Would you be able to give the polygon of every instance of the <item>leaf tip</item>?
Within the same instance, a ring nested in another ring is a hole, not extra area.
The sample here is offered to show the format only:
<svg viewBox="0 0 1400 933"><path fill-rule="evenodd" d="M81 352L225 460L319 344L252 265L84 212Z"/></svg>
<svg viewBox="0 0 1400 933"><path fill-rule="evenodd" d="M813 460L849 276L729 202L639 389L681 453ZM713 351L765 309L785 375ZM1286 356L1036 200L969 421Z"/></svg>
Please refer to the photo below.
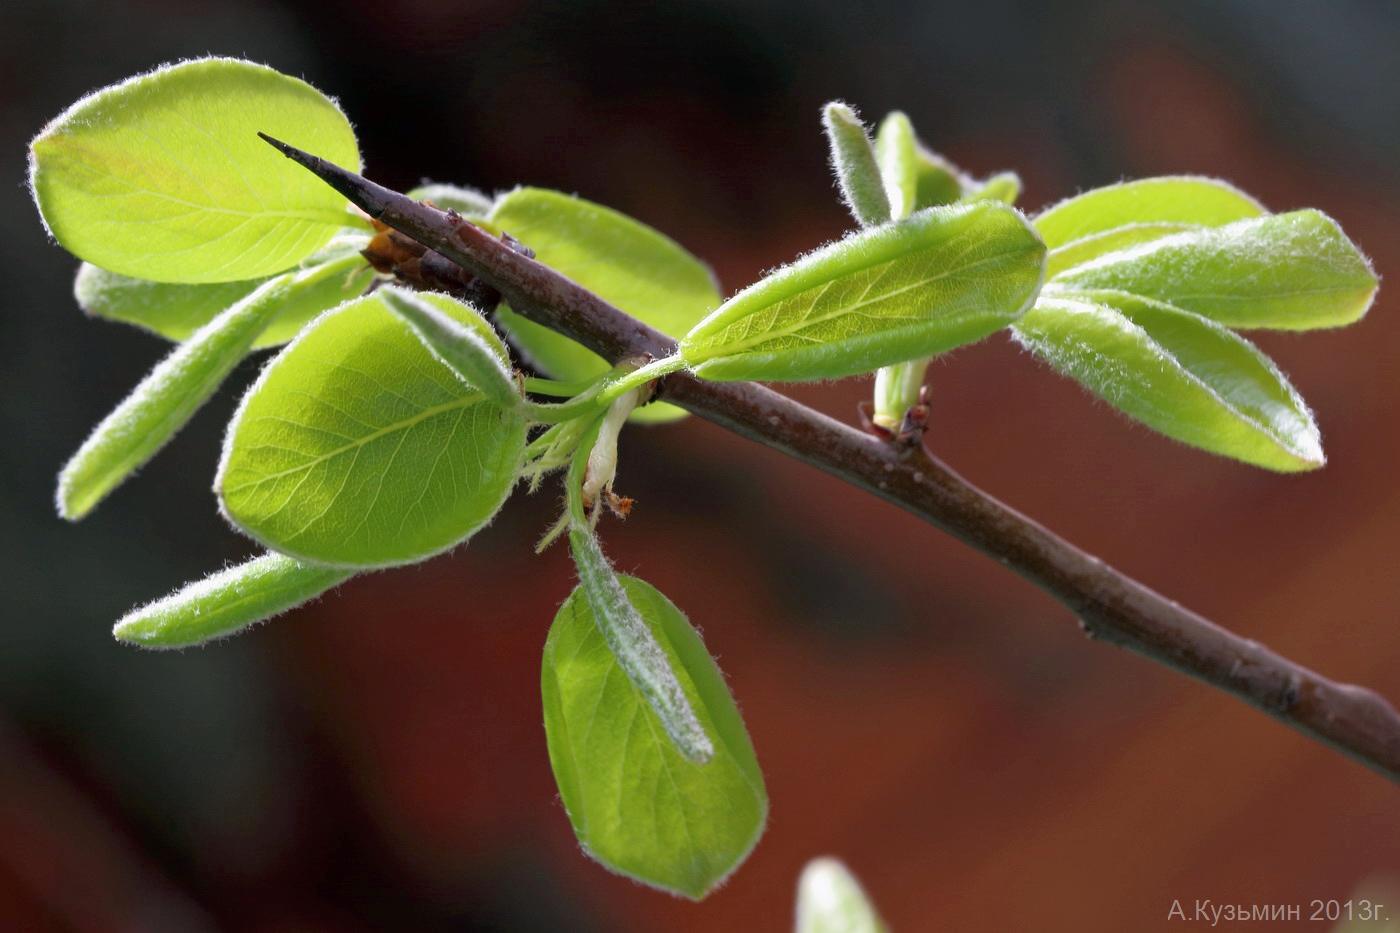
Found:
<svg viewBox="0 0 1400 933"><path fill-rule="evenodd" d="M839 121L843 123L860 125L860 120L858 114L853 107L841 100L834 100L823 105L822 112L824 122L831 124Z"/></svg>
<svg viewBox="0 0 1400 933"><path fill-rule="evenodd" d="M140 610L136 610L122 618L113 626L112 633L115 640L121 643L147 649L157 649L164 647L149 641L149 634L141 623Z"/></svg>
<svg viewBox="0 0 1400 933"><path fill-rule="evenodd" d="M59 473L55 496L55 505L58 515L65 520L76 523L88 515L98 503L102 496L84 495L79 488L75 475L75 466L77 459L75 455Z"/></svg>
<svg viewBox="0 0 1400 933"><path fill-rule="evenodd" d="M804 868L798 882L796 931L800 933L817 933L824 930L844 930L853 933L883 933L886 927L859 882L843 862L833 856L813 858Z"/></svg>
<svg viewBox="0 0 1400 933"><path fill-rule="evenodd" d="M137 606L126 613L113 625L112 634L115 640L121 643L149 650L166 650L185 646L178 642L172 642L168 632L163 632L164 627L161 623L161 608L170 601L177 594Z"/></svg>
<svg viewBox="0 0 1400 933"><path fill-rule="evenodd" d="M1313 472L1326 466L1327 458L1318 440L1312 439L1311 443L1307 445L1307 449L1298 454L1295 468L1289 472Z"/></svg>

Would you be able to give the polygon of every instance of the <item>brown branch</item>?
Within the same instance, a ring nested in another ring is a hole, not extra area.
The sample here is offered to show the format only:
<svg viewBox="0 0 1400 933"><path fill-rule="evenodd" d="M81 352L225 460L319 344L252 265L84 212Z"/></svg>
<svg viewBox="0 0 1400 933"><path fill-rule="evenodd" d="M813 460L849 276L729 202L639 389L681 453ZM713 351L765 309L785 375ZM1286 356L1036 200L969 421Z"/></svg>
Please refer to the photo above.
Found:
<svg viewBox="0 0 1400 933"><path fill-rule="evenodd" d="M1400 717L1382 697L1365 688L1333 682L1249 640L1240 638L1117 571L966 482L924 449L903 450L819 414L772 390L750 383L712 383L677 373L666 378L659 396L737 433L784 452L901 507L1003 563L1065 604L1079 619L1088 637L1116 644L1235 695L1307 735L1340 750L1391 779L1400 782ZM671 353L676 342L451 213L444 213L270 138L269 142L320 177L367 213L490 283L518 313L574 339L612 361L645 353L657 358Z"/></svg>

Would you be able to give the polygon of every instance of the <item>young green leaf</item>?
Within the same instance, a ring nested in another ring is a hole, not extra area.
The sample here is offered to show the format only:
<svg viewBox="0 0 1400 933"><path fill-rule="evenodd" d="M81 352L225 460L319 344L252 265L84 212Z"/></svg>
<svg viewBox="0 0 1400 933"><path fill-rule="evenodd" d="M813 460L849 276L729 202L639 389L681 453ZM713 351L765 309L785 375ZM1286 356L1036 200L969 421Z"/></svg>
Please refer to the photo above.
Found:
<svg viewBox="0 0 1400 933"><path fill-rule="evenodd" d="M1166 302L1230 327L1299 330L1339 326L1355 322L1370 307L1378 281L1367 260L1331 218L1313 209L1237 221L1220 227L1175 234L1104 256L1062 272L1045 291L1126 292Z"/></svg>
<svg viewBox="0 0 1400 933"><path fill-rule="evenodd" d="M886 933L887 929L856 878L839 859L829 858L814 859L806 865L799 880L797 904L796 933Z"/></svg>
<svg viewBox="0 0 1400 933"><path fill-rule="evenodd" d="M429 203L441 210L454 210L467 219L486 218L491 212L495 201L491 196L472 188L440 183L429 183L409 191L406 195L417 200Z"/></svg>
<svg viewBox="0 0 1400 933"><path fill-rule="evenodd" d="M918 139L907 116L893 111L880 125L874 145L890 204L893 219L903 220L920 208L981 200L989 189L993 195L1005 193L1005 185L999 181L993 188L977 186L948 162L925 148ZM918 402L930 356L921 357L877 369L871 420L878 427L897 432L907 414ZM1019 180L1006 203L1013 201L1019 186Z"/></svg>
<svg viewBox="0 0 1400 933"><path fill-rule="evenodd" d="M980 182L971 182L959 200L966 202L981 200L997 200L1009 205L1014 205L1022 190L1021 178L1014 172L1001 172Z"/></svg>
<svg viewBox="0 0 1400 933"><path fill-rule="evenodd" d="M190 584L164 598L131 611L117 623L112 632L117 639L150 648L172 648L190 646L237 633L243 629L305 603L353 575L353 571L310 565L273 551Z"/></svg>
<svg viewBox="0 0 1400 933"><path fill-rule="evenodd" d="M390 313L376 294L324 314L275 357L246 395L228 430L216 484L224 514L240 529L266 546L314 563L346 567L388 566L421 560L459 544L496 515L514 483L525 445L525 419L516 409L503 409L436 359L401 319ZM472 309L443 295L424 295L422 299L477 332L503 358L506 352L485 321Z"/></svg>
<svg viewBox="0 0 1400 933"><path fill-rule="evenodd" d="M980 182L971 178L943 157L930 150L918 139L907 116L900 112L891 112L879 126L874 145L895 220L901 219L925 208L986 199L999 200L1009 205L1014 203L1020 192L1020 178L1013 172L1002 173Z"/></svg>
<svg viewBox="0 0 1400 933"><path fill-rule="evenodd" d="M440 311L428 301L402 289L390 286L379 290L378 294L388 308L408 323L416 335L435 356L454 371L469 385L482 391L492 403L506 410L520 410L524 403L522 391L516 380L508 357L502 353L499 342L485 338L480 328L459 323L455 318Z"/></svg>
<svg viewBox="0 0 1400 933"><path fill-rule="evenodd" d="M1169 176L1132 181L1099 188L1060 202L1038 215L1033 222L1049 247L1053 249L1084 237L1133 224L1172 223L1212 227L1263 215L1266 211L1257 201L1223 181L1198 176Z"/></svg>
<svg viewBox="0 0 1400 933"><path fill-rule="evenodd" d="M830 158L843 198L854 218L863 226L883 224L891 219L891 204L872 143L863 124L853 109L841 102L831 102L823 109L823 125L828 139Z"/></svg>
<svg viewBox="0 0 1400 933"><path fill-rule="evenodd" d="M762 833L768 806L764 783L749 737L720 671L684 615L659 592L639 579L620 577L627 601L635 607L680 679L686 695L715 744L713 758L704 766L687 760L665 734L649 704L621 667L601 632L582 586L574 591L558 612L546 642L541 680L548 751L563 802L582 848L606 867L653 886L697 900L715 888L745 859Z"/></svg>
<svg viewBox="0 0 1400 933"><path fill-rule="evenodd" d="M631 603L591 529L575 527L570 530L571 551L579 574L580 586L599 629L622 670L654 712L667 735L686 760L699 764L709 763L714 753L714 746L685 693L674 666L635 605ZM596 446L610 446L614 465L617 424L611 424L612 438L602 439ZM611 483L613 467L606 469L609 475L595 481L594 493ZM590 454L589 474L597 470Z"/></svg>
<svg viewBox="0 0 1400 933"><path fill-rule="evenodd" d="M163 67L84 97L47 125L31 144L30 183L38 208L52 236L71 253L102 268L149 280L192 283L246 280L283 271L326 244L350 219L344 198L270 149L256 134L260 130L291 141L345 167L358 170L359 154L351 126L333 101L303 82L260 65L235 59L207 58Z"/></svg>
<svg viewBox="0 0 1400 933"><path fill-rule="evenodd" d="M289 274L269 280L215 318L186 341L173 349L99 425L60 472L57 499L58 510L63 517L75 521L90 512L108 493L157 453L207 400L249 350L258 335L277 312L294 277Z"/></svg>
<svg viewBox="0 0 1400 933"><path fill-rule="evenodd" d="M1175 234L1203 229L1203 225L1179 223L1155 222L1132 224L1088 235L1068 242L1049 251L1047 255L1047 279L1052 280L1061 273L1105 255Z"/></svg>
<svg viewBox="0 0 1400 933"><path fill-rule="evenodd" d="M921 177L926 170L937 170L923 158L911 123L907 115L897 111L889 114L878 127L873 146L888 202L890 219L904 220L916 210ZM955 196L942 203L950 203L958 198ZM952 179L953 188L958 188L957 180Z"/></svg>
<svg viewBox="0 0 1400 933"><path fill-rule="evenodd" d="M175 342L185 340L223 311L274 276L234 282L194 284L156 282L115 273L85 262L80 264L74 283L74 296L80 308L88 315L138 326Z"/></svg>
<svg viewBox="0 0 1400 933"><path fill-rule="evenodd" d="M543 189L520 188L503 195L490 215L491 223L530 246L538 260L660 331L677 338L719 305L721 299L712 274L704 264L663 234L624 215L582 199ZM518 316L502 305L496 318L530 359L551 377L570 382L586 382L608 371L612 367L597 354L555 332ZM681 409L665 404L651 404L634 411L633 421L659 422L685 417Z"/></svg>
<svg viewBox="0 0 1400 933"><path fill-rule="evenodd" d="M685 363L701 377L714 380L814 380L852 375L951 349L979 339L1015 321L1029 306L1041 284L1045 251L1039 237L1017 211L993 200L926 210L904 221L864 230L805 256L734 296L692 330L679 344Z"/></svg>
<svg viewBox="0 0 1400 933"><path fill-rule="evenodd" d="M74 290L81 309L93 316L137 325L175 341L183 341L218 314L268 280L267 278L225 283L189 284L155 282L126 276L83 263L77 275ZM353 248L318 262L308 261L289 285L281 307L253 344L253 349L277 346L290 340L304 325L320 313L364 292L375 274Z"/></svg>
<svg viewBox="0 0 1400 933"><path fill-rule="evenodd" d="M1306 405L1276 366L1251 344L1219 324L1170 306L1129 295L1114 295L1112 306L1094 297L1068 294L1042 298L1012 329L1016 338L1034 354L1138 421L1184 443L1273 470L1288 472L1315 469L1325 462L1317 428Z"/></svg>

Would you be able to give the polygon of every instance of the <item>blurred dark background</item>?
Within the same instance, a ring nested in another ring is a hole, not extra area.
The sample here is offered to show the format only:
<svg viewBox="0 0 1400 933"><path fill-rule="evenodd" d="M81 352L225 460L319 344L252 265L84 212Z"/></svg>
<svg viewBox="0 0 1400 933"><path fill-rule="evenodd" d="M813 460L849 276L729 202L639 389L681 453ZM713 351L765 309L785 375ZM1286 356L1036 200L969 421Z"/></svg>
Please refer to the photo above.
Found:
<svg viewBox="0 0 1400 933"><path fill-rule="evenodd" d="M895 929L1120 931L1165 928L1171 902L1296 903L1351 896L1369 878L1400 873L1400 788L1231 699L1114 649L1087 644L1064 609L999 566L881 503L699 421L626 434L620 490L639 500L632 519L604 530L611 555L664 590L703 630L743 708L769 782L773 813L766 838L725 889L693 906L609 875L579 853L552 785L541 727L537 666L548 623L572 583L563 549L530 556L556 505L553 492L520 499L467 549L420 566L358 578L312 606L234 640L181 654L147 654L114 643L108 628L124 611L254 550L220 522L209 490L224 421L261 360L251 361L171 447L78 528L58 520L51 505L56 469L166 347L134 329L85 320L68 295L75 261L46 241L23 186L26 140L79 95L165 61L208 53L249 56L337 95L359 131L370 176L399 187L427 178L500 188L523 182L573 191L641 217L713 263L727 291L848 229L826 166L817 108L840 96L874 118L904 108L927 141L976 174L1020 170L1028 209L1121 177L1197 172L1227 177L1277 210L1315 205L1336 217L1386 274L1400 269L1400 5L1362 1L882 3L865 9L792 0L687 0L668 4L297 0L10 0L0 8L0 236L8 272L0 323L0 520L0 928L8 931L779 930L789 928L796 875L809 857L836 853L862 878ZM1386 286L1367 321L1341 332L1259 337L1317 411L1332 463L1316 475L1279 477L1183 448L1128 423L996 337L934 366L933 448L977 484L1183 604L1325 673L1400 698L1397 305ZM847 419L868 382L797 388L801 399Z"/></svg>

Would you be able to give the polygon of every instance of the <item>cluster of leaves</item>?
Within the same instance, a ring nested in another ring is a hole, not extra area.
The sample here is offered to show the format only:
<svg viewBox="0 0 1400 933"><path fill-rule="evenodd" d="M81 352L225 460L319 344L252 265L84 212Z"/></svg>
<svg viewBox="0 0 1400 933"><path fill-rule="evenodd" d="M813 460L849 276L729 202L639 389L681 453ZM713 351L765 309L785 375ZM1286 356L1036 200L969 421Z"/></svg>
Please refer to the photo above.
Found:
<svg viewBox="0 0 1400 933"><path fill-rule="evenodd" d="M1371 267L1334 221L1314 209L1271 215L1258 202L1223 181L1198 177L1163 177L1112 185L1071 198L1036 215L1030 223L1046 245L1045 278L1029 309L1007 321L1011 334L1029 351L1131 417L1168 436L1206 450L1279 471L1313 470L1324 463L1319 433L1309 409L1275 364L1234 329L1306 330L1351 324L1368 310L1378 285ZM977 183L922 146L902 113L890 114L872 142L848 107L834 103L825 111L834 164L852 214L863 224L887 224L926 208L994 198L1013 204L1021 187L1010 172ZM872 416L876 424L892 431L918 399L926 357L879 372Z"/></svg>
<svg viewBox="0 0 1400 933"><path fill-rule="evenodd" d="M670 358L616 365L500 306L492 315L452 295L405 290L364 259L384 232L257 138L265 132L357 172L360 158L351 126L334 102L299 80L238 59L205 59L162 68L83 98L49 124L32 144L30 186L49 232L82 261L76 297L88 314L139 324L178 344L91 435L60 475L58 510L77 520L159 450L250 351L284 344L248 390L229 427L215 485L223 515L268 552L130 612L114 629L118 639L150 647L184 646L229 634L304 602L358 572L416 562L459 545L495 516L517 483L563 470L568 509L546 539L567 533L580 582L556 616L544 649L542 685L549 755L569 817L584 848L609 868L695 899L713 889L752 849L766 821L767 797L754 751L724 679L684 614L644 581L616 574L596 538L599 515L628 505L612 491L619 433L628 421L675 421L681 410L644 401L654 378L681 369L708 380L816 380L876 372L876 425L907 421L929 357L1007 329L1033 353L1134 417L1176 439L1276 470L1303 470L1323 462L1313 417L1274 364L1229 328L1338 326L1364 314L1377 284L1367 263L1331 220L1311 210L1273 216L1227 184L1204 178L1156 179L1089 191L1029 220L1012 206L1021 185L1011 173L976 182L927 150L902 114L889 115L873 140L847 106L828 106L825 121L839 183L861 229L780 269L724 301L706 266L660 233L613 211L561 193L523 187L496 197L440 184L411 194L526 244L538 260L679 340ZM537 371L551 378L521 376L498 328Z"/></svg>

